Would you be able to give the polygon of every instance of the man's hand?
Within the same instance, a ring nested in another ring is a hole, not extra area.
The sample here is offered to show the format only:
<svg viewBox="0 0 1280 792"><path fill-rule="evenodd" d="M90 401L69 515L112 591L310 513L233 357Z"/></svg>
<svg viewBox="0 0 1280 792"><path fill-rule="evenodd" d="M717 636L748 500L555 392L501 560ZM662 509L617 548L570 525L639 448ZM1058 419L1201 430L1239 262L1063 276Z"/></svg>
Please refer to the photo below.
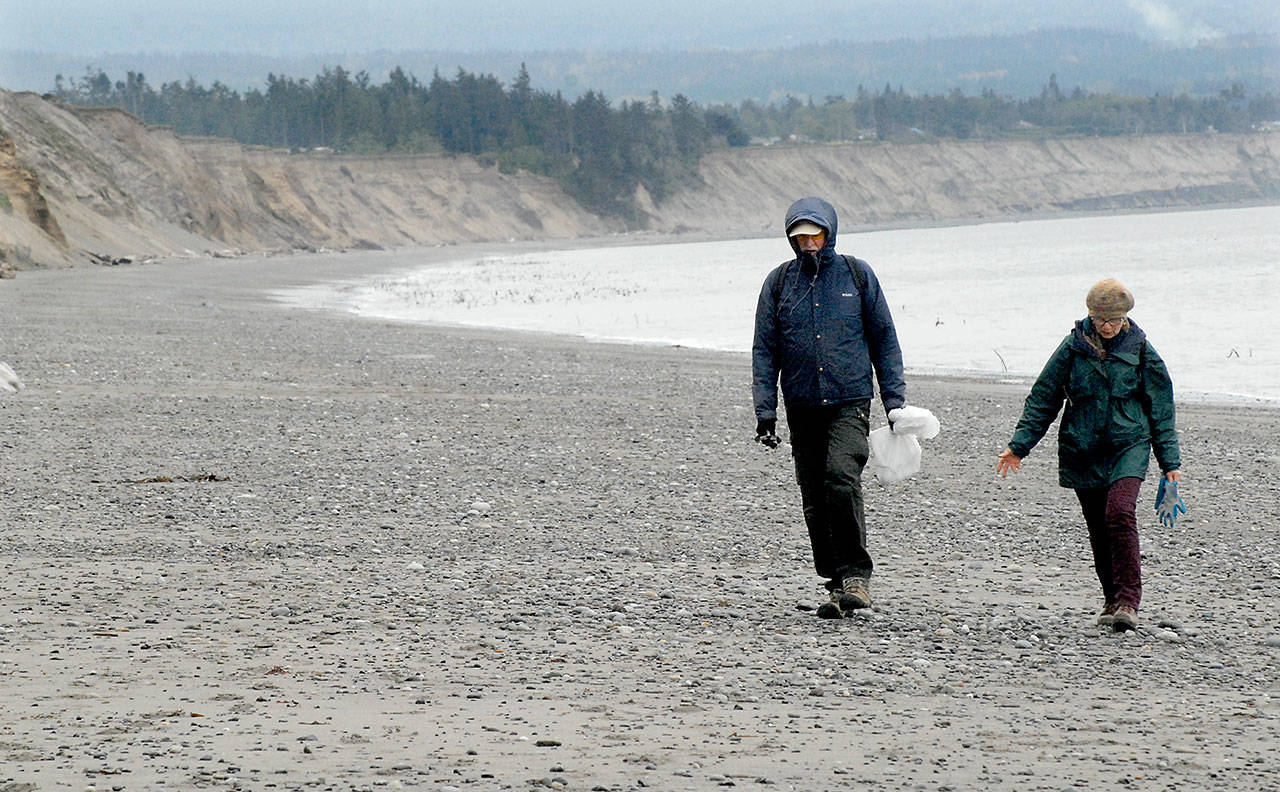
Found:
<svg viewBox="0 0 1280 792"><path fill-rule="evenodd" d="M776 419L763 419L758 420L755 441L771 449L775 449L780 445L781 441L775 432L776 428Z"/></svg>
<svg viewBox="0 0 1280 792"><path fill-rule="evenodd" d="M1017 456L1011 449L1007 448L998 455L996 468L1001 477L1006 477L1009 472L1019 473L1021 462L1021 457Z"/></svg>

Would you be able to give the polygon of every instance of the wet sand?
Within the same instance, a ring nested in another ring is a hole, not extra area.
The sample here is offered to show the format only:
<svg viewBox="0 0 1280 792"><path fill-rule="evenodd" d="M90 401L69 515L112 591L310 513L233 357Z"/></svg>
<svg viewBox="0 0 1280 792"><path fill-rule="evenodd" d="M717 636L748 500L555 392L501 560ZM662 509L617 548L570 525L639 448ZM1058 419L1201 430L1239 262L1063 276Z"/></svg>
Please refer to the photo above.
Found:
<svg viewBox="0 0 1280 792"><path fill-rule="evenodd" d="M269 290L378 270L377 255L188 261L24 274L0 284L0 355L28 384L0 404L0 790L381 789L969 789L1280 789L1279 411L1239 405L1179 405L1189 513L1171 530L1155 522L1153 473L1139 500L1146 590L1138 633L1114 634L1093 626L1101 601L1073 494L1057 487L1054 443L1042 443L1015 479L999 480L992 467L1019 414L1026 385L908 376L909 400L938 414L943 433L925 444L924 471L900 486L867 483L875 608L839 622L815 618L822 582L813 575L787 445L772 454L754 443L746 355L585 343L578 339L397 324L274 305ZM457 256L456 248L423 251L422 258Z"/></svg>

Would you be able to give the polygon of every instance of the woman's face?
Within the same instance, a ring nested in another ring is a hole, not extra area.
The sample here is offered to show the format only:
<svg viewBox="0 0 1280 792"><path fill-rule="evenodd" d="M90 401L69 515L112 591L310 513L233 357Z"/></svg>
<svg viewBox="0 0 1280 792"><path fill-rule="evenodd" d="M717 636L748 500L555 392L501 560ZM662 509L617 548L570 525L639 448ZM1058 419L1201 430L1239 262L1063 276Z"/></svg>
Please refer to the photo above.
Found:
<svg viewBox="0 0 1280 792"><path fill-rule="evenodd" d="M1096 317L1091 317L1092 322L1099 335L1106 339L1114 338L1124 328L1125 317L1114 318L1110 319L1103 319Z"/></svg>

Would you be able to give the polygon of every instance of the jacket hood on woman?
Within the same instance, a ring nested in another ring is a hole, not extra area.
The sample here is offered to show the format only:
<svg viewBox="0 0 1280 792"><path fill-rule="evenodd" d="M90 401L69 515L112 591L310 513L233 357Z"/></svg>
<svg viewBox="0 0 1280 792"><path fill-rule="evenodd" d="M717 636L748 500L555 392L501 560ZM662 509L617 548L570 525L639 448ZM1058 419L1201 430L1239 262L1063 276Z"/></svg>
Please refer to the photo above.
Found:
<svg viewBox="0 0 1280 792"><path fill-rule="evenodd" d="M1110 354L1120 354L1139 355L1147 337L1145 332L1130 320L1126 320L1128 327L1108 342L1101 339L1094 333L1093 320L1087 317L1076 321L1070 337L1073 348L1082 353L1103 359ZM1108 347L1110 349L1104 354L1103 350Z"/></svg>

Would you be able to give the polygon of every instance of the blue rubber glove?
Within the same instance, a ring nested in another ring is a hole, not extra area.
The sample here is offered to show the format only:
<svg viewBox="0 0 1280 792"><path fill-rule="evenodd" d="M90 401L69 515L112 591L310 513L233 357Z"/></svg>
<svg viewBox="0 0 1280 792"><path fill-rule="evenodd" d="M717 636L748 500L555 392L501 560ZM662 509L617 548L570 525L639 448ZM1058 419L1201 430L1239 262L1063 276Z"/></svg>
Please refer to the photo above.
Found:
<svg viewBox="0 0 1280 792"><path fill-rule="evenodd" d="M1178 483L1161 477L1155 503L1155 509L1162 525L1172 528L1179 513L1185 514L1187 509L1178 491Z"/></svg>

